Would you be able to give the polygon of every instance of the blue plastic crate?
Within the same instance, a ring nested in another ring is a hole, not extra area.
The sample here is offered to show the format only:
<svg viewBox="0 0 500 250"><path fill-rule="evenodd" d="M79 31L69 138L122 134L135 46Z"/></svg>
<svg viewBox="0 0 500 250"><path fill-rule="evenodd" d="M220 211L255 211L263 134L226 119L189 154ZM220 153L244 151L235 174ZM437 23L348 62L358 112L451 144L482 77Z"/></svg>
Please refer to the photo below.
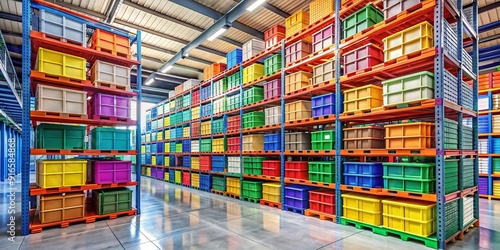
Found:
<svg viewBox="0 0 500 250"><path fill-rule="evenodd" d="M182 159L182 166L185 168L191 168L191 156L183 156Z"/></svg>
<svg viewBox="0 0 500 250"><path fill-rule="evenodd" d="M372 175L354 174L350 174L344 173L344 184L354 186L373 188L383 187L384 185L384 181L383 176L379 175Z"/></svg>
<svg viewBox="0 0 500 250"><path fill-rule="evenodd" d="M201 106L201 117L203 117L208 116L212 114L212 103L207 103L209 104L205 104Z"/></svg>
<svg viewBox="0 0 500 250"><path fill-rule="evenodd" d="M145 149L146 151L144 152L148 153L151 153L151 144L147 144Z"/></svg>
<svg viewBox="0 0 500 250"><path fill-rule="evenodd" d="M191 152L191 141L189 140L186 140L182 141L182 152Z"/></svg>
<svg viewBox="0 0 500 250"><path fill-rule="evenodd" d="M205 100L211 97L211 85L209 85L207 86L202 88L201 91L200 96L201 100Z"/></svg>
<svg viewBox="0 0 500 250"><path fill-rule="evenodd" d="M268 134L264 135L264 150L266 151L277 150L281 150L281 145L280 134L278 133L274 134Z"/></svg>
<svg viewBox="0 0 500 250"><path fill-rule="evenodd" d="M309 198L309 190L316 188L314 187L299 185L292 185L290 186L285 186L285 197L289 197L298 199L307 200L308 202Z"/></svg>
<svg viewBox="0 0 500 250"><path fill-rule="evenodd" d="M383 167L382 163L378 162L344 162L344 174L348 174L372 175L381 176L383 175Z"/></svg>
<svg viewBox="0 0 500 250"><path fill-rule="evenodd" d="M175 182L175 170L169 170L169 182L173 182L171 183Z"/></svg>
<svg viewBox="0 0 500 250"><path fill-rule="evenodd" d="M176 166L176 157L174 155L170 155L169 158L169 166L173 166L172 167Z"/></svg>
<svg viewBox="0 0 500 250"><path fill-rule="evenodd" d="M152 129L152 125L151 121L147 121L146 124L146 131L151 131Z"/></svg>
<svg viewBox="0 0 500 250"><path fill-rule="evenodd" d="M145 164L152 164L152 155L148 154L147 156L146 154Z"/></svg>
<svg viewBox="0 0 500 250"><path fill-rule="evenodd" d="M224 172L226 166L225 157L226 156L212 156L212 171L215 172Z"/></svg>
<svg viewBox="0 0 500 250"><path fill-rule="evenodd" d="M175 129L176 138L182 138L183 136L183 128L181 127L179 127Z"/></svg>
<svg viewBox="0 0 500 250"><path fill-rule="evenodd" d="M155 154L156 152L157 154L157 145L158 144L155 143L151 144L151 153Z"/></svg>
<svg viewBox="0 0 500 250"><path fill-rule="evenodd" d="M164 152L164 142L158 142L157 145L157 151L155 152L160 153Z"/></svg>
<svg viewBox="0 0 500 250"><path fill-rule="evenodd" d="M312 97L311 101L312 109L312 116L314 117L325 116L335 114L335 93L330 93L328 94L322 95L320 96ZM343 95L341 95L341 103L343 103ZM341 112L343 112L343 105L341 105Z"/></svg>
<svg viewBox="0 0 500 250"><path fill-rule="evenodd" d="M228 53L226 57L227 67L225 68L229 69L233 67L242 62L242 50L240 49L234 49L234 50Z"/></svg>
<svg viewBox="0 0 500 250"><path fill-rule="evenodd" d="M210 175L202 174L200 174L200 189L206 191L210 191L211 187L211 180Z"/></svg>
<svg viewBox="0 0 500 250"><path fill-rule="evenodd" d="M299 209L308 209L309 207L309 199L302 199L291 197L285 197L285 204L291 207Z"/></svg>
<svg viewBox="0 0 500 250"><path fill-rule="evenodd" d="M163 166L164 164L164 156L162 155L157 155L156 158L156 165L159 166Z"/></svg>
<svg viewBox="0 0 500 250"><path fill-rule="evenodd" d="M151 119L156 118L158 116L157 107L153 107L151 110Z"/></svg>

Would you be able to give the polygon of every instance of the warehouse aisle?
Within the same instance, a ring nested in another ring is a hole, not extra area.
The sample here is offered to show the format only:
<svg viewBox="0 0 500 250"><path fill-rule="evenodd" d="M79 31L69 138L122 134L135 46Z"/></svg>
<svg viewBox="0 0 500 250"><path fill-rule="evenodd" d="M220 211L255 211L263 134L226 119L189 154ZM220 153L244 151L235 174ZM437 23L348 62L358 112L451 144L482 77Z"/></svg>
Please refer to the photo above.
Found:
<svg viewBox="0 0 500 250"><path fill-rule="evenodd" d="M133 217L122 217L117 219L87 224L77 224L64 229L55 228L25 237L21 245L20 249L54 250L99 249L261 249L353 249L399 250L429 249L418 243L402 241L394 237L386 237L375 235L368 231L358 230L353 227L337 225L329 221L325 221L225 197L179 186L143 177L142 190L142 215ZM481 198L481 228L468 234L466 244L461 240L447 249L500 249L500 224L494 224L494 217L500 217L500 201L489 201ZM9 249L18 249L19 245L11 245L2 239L0 243L0 250Z"/></svg>

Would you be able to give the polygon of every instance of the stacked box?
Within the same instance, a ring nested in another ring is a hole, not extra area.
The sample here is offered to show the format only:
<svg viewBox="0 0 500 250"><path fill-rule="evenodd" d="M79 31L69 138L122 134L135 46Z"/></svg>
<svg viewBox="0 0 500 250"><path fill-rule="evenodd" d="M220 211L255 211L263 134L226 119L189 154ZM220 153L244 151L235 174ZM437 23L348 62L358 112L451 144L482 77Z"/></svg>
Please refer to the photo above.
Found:
<svg viewBox="0 0 500 250"><path fill-rule="evenodd" d="M474 216L474 196L465 196L462 198L463 210L462 208L463 214L463 223L460 228L466 228L470 223L476 219ZM457 216L454 218L458 218L458 214Z"/></svg>
<svg viewBox="0 0 500 250"><path fill-rule="evenodd" d="M336 105L335 100L335 93L329 93L331 94L326 94L319 96L312 97L311 101L312 103L312 116L314 117L318 117L331 115L335 114L335 109ZM342 108L341 107L341 112L343 112ZM343 102L343 100L340 101Z"/></svg>
<svg viewBox="0 0 500 250"><path fill-rule="evenodd" d="M278 182L271 182L267 183L262 183L262 199L266 201L277 203L281 203L281 184Z"/></svg>
<svg viewBox="0 0 500 250"><path fill-rule="evenodd" d="M412 103L434 98L434 75L426 70L422 72L416 73L409 75L388 80L382 82L383 90L383 94L384 106L394 106L396 105Z"/></svg>
<svg viewBox="0 0 500 250"><path fill-rule="evenodd" d="M385 19L388 19L394 16L411 7L412 7L421 2L421 0L405 0L397 1L385 0L383 1L384 5L384 11L383 9Z"/></svg>
<svg viewBox="0 0 500 250"><path fill-rule="evenodd" d="M199 185L200 190L206 191L210 191L211 186L211 182L210 175L206 174L200 174L199 177L200 187Z"/></svg>
<svg viewBox="0 0 500 250"><path fill-rule="evenodd" d="M264 32L265 45L265 49L269 49L278 44L285 38L286 31L285 27L279 24L277 24L268 30Z"/></svg>
<svg viewBox="0 0 500 250"><path fill-rule="evenodd" d="M314 211L316 211L327 214L331 214L334 215L335 213L335 191L330 189L318 189L314 190L310 190L309 193L309 208Z"/></svg>
<svg viewBox="0 0 500 250"><path fill-rule="evenodd" d="M382 100L383 92L381 87L373 85L368 85L361 87L352 89L344 91L344 112L355 112L369 110L382 106L383 102Z"/></svg>
<svg viewBox="0 0 500 250"><path fill-rule="evenodd" d="M386 62L393 59L421 50L433 47L434 46L433 41L433 26L426 21L420 23L383 39L384 45L384 61ZM414 42L418 42L417 44ZM464 54L468 55L467 53Z"/></svg>
<svg viewBox="0 0 500 250"><path fill-rule="evenodd" d="M227 78L223 78L213 83L212 88L212 95L215 96L221 95L223 93L228 90Z"/></svg>
<svg viewBox="0 0 500 250"><path fill-rule="evenodd" d="M45 73L49 75L53 75L66 77L71 79L86 80L86 59L79 57L55 51L43 48L39 48L38 52L35 66L35 70ZM77 91L78 93L85 94L86 96L86 92ZM53 88L55 87L43 86L45 88ZM38 88L42 87L42 85L38 85L37 89ZM65 90L69 92L72 92L72 90ZM59 87L54 89L60 89Z"/></svg>
<svg viewBox="0 0 500 250"><path fill-rule="evenodd" d="M262 182L256 181L244 180L240 183L242 183L242 197L245 198L256 199L260 200L262 197Z"/></svg>
<svg viewBox="0 0 500 250"><path fill-rule="evenodd" d="M435 193L435 163L413 163L403 162L401 163L383 163L384 171L384 188L394 190L398 190L419 193Z"/></svg>
<svg viewBox="0 0 500 250"><path fill-rule="evenodd" d="M262 126L266 125L265 124L265 113L261 111L256 111L252 112L243 114L242 121L243 119L243 124L242 128L252 128Z"/></svg>
<svg viewBox="0 0 500 250"><path fill-rule="evenodd" d="M308 162L304 161L286 161L285 164L285 177L287 178L300 179L307 180L308 178Z"/></svg>
<svg viewBox="0 0 500 250"><path fill-rule="evenodd" d="M132 209L132 190L125 188L119 188L117 189L93 190L92 193L92 197L93 201L94 209L99 215L127 211Z"/></svg>
<svg viewBox="0 0 500 250"><path fill-rule="evenodd" d="M227 69L229 69L237 65L242 62L242 50L237 48L228 53L226 57Z"/></svg>
<svg viewBox="0 0 500 250"><path fill-rule="evenodd" d="M200 96L201 98L200 93L202 92L198 89L199 90L192 91L192 104L195 105L199 103L200 101Z"/></svg>
<svg viewBox="0 0 500 250"><path fill-rule="evenodd" d="M344 19L343 24L343 30L344 38L349 37L355 34L384 20L383 13L371 4L368 4L363 8L357 11Z"/></svg>
<svg viewBox="0 0 500 250"><path fill-rule="evenodd" d="M376 226L383 225L383 206L381 198L378 196L362 194L350 193L342 193L343 203L343 214L344 218Z"/></svg>
<svg viewBox="0 0 500 250"><path fill-rule="evenodd" d="M285 20L286 26L286 38L290 37L301 31L306 28L309 24L310 18L309 13L303 10L299 10L299 11L291 15Z"/></svg>
<svg viewBox="0 0 500 250"><path fill-rule="evenodd" d="M334 25L332 24L313 34L312 39L313 39L312 50L314 52L318 52L329 48L333 45L335 40Z"/></svg>
<svg viewBox="0 0 500 250"><path fill-rule="evenodd" d="M191 123L191 135L193 138L198 137L200 136L201 130L201 122L195 122Z"/></svg>
<svg viewBox="0 0 500 250"><path fill-rule="evenodd" d="M264 60L264 75L267 76L272 75L277 72L282 68L282 58L281 54L276 54Z"/></svg>
<svg viewBox="0 0 500 250"><path fill-rule="evenodd" d="M209 80L215 76L226 70L226 64L222 63L214 63L208 67L204 69L204 81L208 81Z"/></svg>
<svg viewBox="0 0 500 250"><path fill-rule="evenodd" d="M395 199L391 200L383 200L383 225L388 228L420 236L426 237L435 233L436 231L436 204L432 202L419 201L404 199Z"/></svg>
<svg viewBox="0 0 500 250"><path fill-rule="evenodd" d="M383 168L382 163L372 162L344 162L344 184L352 186L358 186L372 188L379 188L384 186L383 177Z"/></svg>
<svg viewBox="0 0 500 250"><path fill-rule="evenodd" d="M214 176L212 176L212 189L224 192L226 191L226 183L224 179L224 177Z"/></svg>
<svg viewBox="0 0 500 250"><path fill-rule="evenodd" d="M85 133L86 127L84 126L60 125L43 123L36 126L36 142L37 148L50 149L85 149L85 144L84 140L86 132Z"/></svg>
<svg viewBox="0 0 500 250"><path fill-rule="evenodd" d="M94 128L91 132L92 137L91 140L92 149L109 150L130 150L131 130L124 130L112 128Z"/></svg>
<svg viewBox="0 0 500 250"><path fill-rule="evenodd" d="M311 101L309 101L299 100L285 105L285 121L288 122L306 119L311 117L311 109L312 111Z"/></svg>
<svg viewBox="0 0 500 250"><path fill-rule="evenodd" d="M227 103L227 110L239 109L241 106L240 95L238 94L230 96L228 96L226 97Z"/></svg>
<svg viewBox="0 0 500 250"><path fill-rule="evenodd" d="M237 116L232 116L227 118L227 131L239 131L241 128L240 116L239 115Z"/></svg>
<svg viewBox="0 0 500 250"><path fill-rule="evenodd" d="M243 157L243 173L245 174L262 175L262 163L265 159L265 157Z"/></svg>
<svg viewBox="0 0 500 250"><path fill-rule="evenodd" d="M263 64L255 63L243 69L243 77L242 84L249 83L258 79L264 76L265 75L264 70L264 66Z"/></svg>
<svg viewBox="0 0 500 250"><path fill-rule="evenodd" d="M285 48L285 61L286 65L288 65L303 58L305 58L309 56L312 52L312 44L305 41L299 41Z"/></svg>
<svg viewBox="0 0 500 250"><path fill-rule="evenodd" d="M293 208L301 210L304 210L309 208L309 191L313 189L314 189L314 187L298 185L292 185L288 186L285 186L284 190L285 200L284 198L285 204L285 208L290 207L288 208Z"/></svg>
<svg viewBox="0 0 500 250"><path fill-rule="evenodd" d="M191 173L191 186L194 188L200 188L200 174L196 173Z"/></svg>
<svg viewBox="0 0 500 250"><path fill-rule="evenodd" d="M335 139L335 131L333 130L326 130L324 131L320 131L312 132L311 135L311 140L312 150L332 150L334 149Z"/></svg>
<svg viewBox="0 0 500 250"><path fill-rule="evenodd" d="M311 135L310 133L300 132L294 132L292 133L285 133L285 150L288 151L307 150L311 150Z"/></svg>
<svg viewBox="0 0 500 250"><path fill-rule="evenodd" d="M408 123L387 125L386 124L385 129L386 149L413 149L432 148L433 146L431 142L433 141L435 136L433 132L434 125L433 123L419 122L412 122Z"/></svg>
<svg viewBox="0 0 500 250"><path fill-rule="evenodd" d="M276 106L276 107L267 108L264 110L265 116L265 125L269 125L280 124L281 122L281 117L282 115L280 106Z"/></svg>
<svg viewBox="0 0 500 250"><path fill-rule="evenodd" d="M256 55L263 51L265 47L264 42L260 40L256 39L253 39L247 42L248 43L243 44L242 57L242 61L246 61Z"/></svg>
<svg viewBox="0 0 500 250"><path fill-rule="evenodd" d="M212 142L212 152L216 152L221 153L225 152L227 149L226 139L225 137L223 138L219 138L215 139L215 137Z"/></svg>
<svg viewBox="0 0 500 250"><path fill-rule="evenodd" d="M210 135L212 133L211 122L209 121L204 121L206 122L201 122L201 135Z"/></svg>
<svg viewBox="0 0 500 250"><path fill-rule="evenodd" d="M227 151L240 151L241 142L240 137L231 137L227 138Z"/></svg>
<svg viewBox="0 0 500 250"><path fill-rule="evenodd" d="M228 159L228 173L232 173L241 174L241 164L240 157L235 157L229 156Z"/></svg>
<svg viewBox="0 0 500 250"><path fill-rule="evenodd" d="M335 1L333 0L314 0L309 4L310 18L310 23L313 24L318 21L328 16L329 16L335 12Z"/></svg>
<svg viewBox="0 0 500 250"><path fill-rule="evenodd" d="M309 86L310 86L310 82L309 80L312 76L312 74L307 72L301 71L299 71L299 72L291 74L285 76L285 94L293 92Z"/></svg>
<svg viewBox="0 0 500 250"><path fill-rule="evenodd" d="M263 151L264 149L264 135L262 134L253 134L249 135L244 135L243 137L243 141L242 145L243 151Z"/></svg>
<svg viewBox="0 0 500 250"><path fill-rule="evenodd" d="M241 80L240 73L242 72L238 71L237 72L227 77L227 79L228 89L232 89L237 87L241 85Z"/></svg>
<svg viewBox="0 0 500 250"><path fill-rule="evenodd" d="M219 172L224 172L225 170L226 164L226 160L225 156L213 156L211 157L212 163L212 171Z"/></svg>
<svg viewBox="0 0 500 250"><path fill-rule="evenodd" d="M207 86L202 88L201 90L200 97L202 101L207 99L211 97L212 97L211 90L211 86L209 85Z"/></svg>
<svg viewBox="0 0 500 250"><path fill-rule="evenodd" d="M211 171L212 169L212 157L210 156L200 156L199 160L200 164L200 170L205 171Z"/></svg>
<svg viewBox="0 0 500 250"><path fill-rule="evenodd" d="M264 97L265 99L269 99L282 96L281 95L281 79L275 79L264 84Z"/></svg>
<svg viewBox="0 0 500 250"><path fill-rule="evenodd" d="M200 147L200 152L211 152L212 148L212 140L210 139L201 139L200 143L201 149Z"/></svg>
<svg viewBox="0 0 500 250"><path fill-rule="evenodd" d="M280 137L281 135L280 133L277 133L273 134L265 134L264 137L264 151L268 151L281 150L281 141Z"/></svg>
<svg viewBox="0 0 500 250"><path fill-rule="evenodd" d="M262 175L267 176L272 176L279 177L281 174L281 161L279 160L266 160L262 162Z"/></svg>
<svg viewBox="0 0 500 250"><path fill-rule="evenodd" d="M309 169L308 173L310 182L311 181L313 181L329 183L334 183L335 179L335 162L331 161L325 161L323 162L308 162Z"/></svg>
<svg viewBox="0 0 500 250"><path fill-rule="evenodd" d="M226 183L227 193L234 195L238 195L238 197L241 193L241 186L240 179L238 178L227 177L226 179Z"/></svg>
<svg viewBox="0 0 500 250"><path fill-rule="evenodd" d="M37 160L36 165L36 182L39 187L44 188L50 188L65 187L78 186L85 185L87 180L87 160Z"/></svg>
<svg viewBox="0 0 500 250"><path fill-rule="evenodd" d="M191 118L194 120L198 119L199 118L200 118L201 113L201 109L198 105L197 107L193 107L191 110Z"/></svg>
<svg viewBox="0 0 500 250"><path fill-rule="evenodd" d="M212 131L211 133L213 134L224 133L226 126L226 120L223 118L219 119L213 120L211 127Z"/></svg>
<svg viewBox="0 0 500 250"><path fill-rule="evenodd" d="M191 185L191 177L190 172L182 172L182 184L185 186L190 187Z"/></svg>
<svg viewBox="0 0 500 250"><path fill-rule="evenodd" d="M216 114L221 113L227 110L226 107L226 98L225 96L221 98L213 101L213 113Z"/></svg>
<svg viewBox="0 0 500 250"><path fill-rule="evenodd" d="M259 86L254 86L256 87L253 87L244 91L243 96L243 105L247 105L251 104L264 100L264 88Z"/></svg>
<svg viewBox="0 0 500 250"><path fill-rule="evenodd" d="M191 106L192 100L191 94L189 93L182 96L182 108Z"/></svg>
<svg viewBox="0 0 500 250"><path fill-rule="evenodd" d="M171 183L175 183L176 181L175 182L176 177L176 173L177 171L170 169L169 172L169 182Z"/></svg>
<svg viewBox="0 0 500 250"><path fill-rule="evenodd" d="M87 108L90 114L93 119L97 119L101 117L111 117L127 119L131 118L131 98L105 94L97 93L92 96L89 105L92 108Z"/></svg>
<svg viewBox="0 0 500 250"><path fill-rule="evenodd" d="M383 50L375 44L370 43L344 54L343 56L344 68L344 74L349 74L361 70L373 67L384 62Z"/></svg>
<svg viewBox="0 0 500 250"><path fill-rule="evenodd" d="M191 156L190 158L191 162L190 165L191 163L191 168L194 169L195 169L199 170L200 168L200 157Z"/></svg>
<svg viewBox="0 0 500 250"><path fill-rule="evenodd" d="M182 152L190 152L191 150L191 141L189 140L183 140L182 143Z"/></svg>

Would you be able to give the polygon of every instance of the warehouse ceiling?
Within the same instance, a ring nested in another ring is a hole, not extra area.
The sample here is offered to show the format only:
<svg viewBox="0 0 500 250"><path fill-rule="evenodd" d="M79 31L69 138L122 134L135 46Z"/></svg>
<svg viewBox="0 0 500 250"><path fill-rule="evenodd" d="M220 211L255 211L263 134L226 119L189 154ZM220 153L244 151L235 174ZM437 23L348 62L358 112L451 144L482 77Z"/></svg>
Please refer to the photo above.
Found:
<svg viewBox="0 0 500 250"><path fill-rule="evenodd" d="M142 63L145 70L143 77L147 77L151 73L156 71L186 45L198 36L218 19L237 5L240 0L105 0L98 1L90 0L49 0L49 2L77 11L110 23L114 26L133 32L138 29L142 31ZM285 17L301 9L308 9L309 0L266 0L268 1L252 12L248 11L241 15L225 33L213 41L205 41L194 50L189 52L189 56L177 62L174 68L162 75L144 92L164 96L167 91L172 89L187 78L202 78L202 70L213 62L224 61L227 53L253 38L262 38L264 31L279 23L284 24ZM21 67L21 0L1 0L0 5L0 28L9 46L9 50L16 66ZM500 3L496 0L479 0L480 16L478 26L499 23ZM481 42L480 48L490 47L499 44L500 30L500 24L480 34ZM470 4L473 0L465 0L464 5ZM134 45L133 51L137 51Z"/></svg>

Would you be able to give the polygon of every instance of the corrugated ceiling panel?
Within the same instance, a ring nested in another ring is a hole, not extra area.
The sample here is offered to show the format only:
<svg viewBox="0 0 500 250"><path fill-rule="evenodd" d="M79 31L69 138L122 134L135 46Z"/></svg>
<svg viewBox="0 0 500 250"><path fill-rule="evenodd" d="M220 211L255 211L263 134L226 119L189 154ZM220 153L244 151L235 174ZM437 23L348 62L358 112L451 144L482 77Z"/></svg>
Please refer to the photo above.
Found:
<svg viewBox="0 0 500 250"><path fill-rule="evenodd" d="M21 37L5 36L4 37L5 42L9 44L20 45L22 44L22 39Z"/></svg>
<svg viewBox="0 0 500 250"><path fill-rule="evenodd" d="M185 45L169 40L165 39L165 38L154 35L143 31L142 36L142 41L148 44L154 45L163 48L176 51L178 51ZM114 24L114 26L127 30L131 32L135 32L135 30L122 25L116 24Z"/></svg>
<svg viewBox="0 0 500 250"><path fill-rule="evenodd" d="M208 65L201 63L186 59L183 59L179 61L178 60L177 64L193 68L197 69L201 69L201 70L207 67Z"/></svg>
<svg viewBox="0 0 500 250"><path fill-rule="evenodd" d="M213 23L212 19L196 12L173 3L163 0L131 0L134 2L169 16L205 29L209 27Z"/></svg>
<svg viewBox="0 0 500 250"><path fill-rule="evenodd" d="M239 21L244 24L262 32L266 31L273 26L277 24L284 24L284 18L265 8L261 7L252 12L247 12L241 16L238 20Z"/></svg>
<svg viewBox="0 0 500 250"><path fill-rule="evenodd" d="M243 44L250 40L254 38L253 36L241 31L234 28L230 28L223 34L227 37L242 43ZM233 49L237 47L233 45Z"/></svg>
<svg viewBox="0 0 500 250"><path fill-rule="evenodd" d="M204 42L203 41L202 45L209 48L227 53L237 47L233 45L222 41L220 40L208 41L208 40ZM227 33L226 31L225 35Z"/></svg>
<svg viewBox="0 0 500 250"><path fill-rule="evenodd" d="M292 14L302 9L307 10L309 9L309 5L311 1L312 0L296 0L292 1L274 0L268 0L267 2L272 5L288 13Z"/></svg>
<svg viewBox="0 0 500 250"><path fill-rule="evenodd" d="M232 0L196 0L196 2L200 3L206 6L219 12L220 13L226 13L235 6L238 3Z"/></svg>
<svg viewBox="0 0 500 250"><path fill-rule="evenodd" d="M22 33L22 23L20 22L16 22L8 20L2 19L0 19L0 30L4 31L8 31L18 33Z"/></svg>
<svg viewBox="0 0 500 250"><path fill-rule="evenodd" d="M157 62L154 62L149 60L143 59L142 62L141 61L143 67L151 69L155 69L156 70L162 66L162 64Z"/></svg>
<svg viewBox="0 0 500 250"><path fill-rule="evenodd" d="M190 56L206 60L212 62L216 62L220 60L225 59L225 57L217 56L210 53L196 49L189 52L189 54Z"/></svg>
<svg viewBox="0 0 500 250"><path fill-rule="evenodd" d="M491 10L480 14L479 19L478 25L481 26L489 23L498 21L499 19L500 13L500 9L498 8ZM480 39L500 34L500 29L498 28L480 34ZM489 41L491 42L480 43L479 48L484 48L496 45L500 43L499 39L495 39L497 40Z"/></svg>
<svg viewBox="0 0 500 250"><path fill-rule="evenodd" d="M0 11L9 13L17 15L22 15L22 2L18 2L11 0L3 0L1 1L0 2Z"/></svg>
<svg viewBox="0 0 500 250"><path fill-rule="evenodd" d="M68 3L84 8L103 14L105 14L109 4L111 0L101 0L97 1L93 0L64 0L64 2Z"/></svg>

